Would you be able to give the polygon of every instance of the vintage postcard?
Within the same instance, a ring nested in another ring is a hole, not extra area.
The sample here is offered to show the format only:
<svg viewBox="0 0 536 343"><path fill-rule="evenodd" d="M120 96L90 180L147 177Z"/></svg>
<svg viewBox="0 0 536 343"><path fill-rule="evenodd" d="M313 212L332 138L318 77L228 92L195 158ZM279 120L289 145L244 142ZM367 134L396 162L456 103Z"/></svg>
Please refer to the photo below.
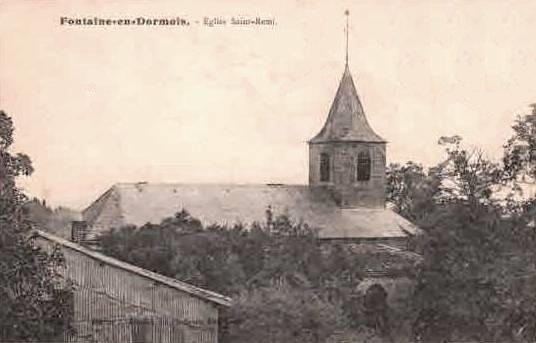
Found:
<svg viewBox="0 0 536 343"><path fill-rule="evenodd" d="M5 0L0 1L0 342L153 343L521 342L536 343L536 21L536 1L528 0L257 1Z"/></svg>

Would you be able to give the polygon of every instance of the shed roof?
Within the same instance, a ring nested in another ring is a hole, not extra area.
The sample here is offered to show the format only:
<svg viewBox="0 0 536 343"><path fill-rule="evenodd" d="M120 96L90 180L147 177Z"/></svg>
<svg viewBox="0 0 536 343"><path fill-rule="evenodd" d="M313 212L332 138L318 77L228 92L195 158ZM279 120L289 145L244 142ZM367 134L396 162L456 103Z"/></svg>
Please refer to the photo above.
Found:
<svg viewBox="0 0 536 343"><path fill-rule="evenodd" d="M72 250L82 254L88 257L117 268L136 274L140 276L170 287L180 291L216 304L226 306L230 306L231 302L230 298L214 292L199 288L195 286L177 280L133 265L105 255L95 251L91 250L73 242L64 239L43 231L35 230L35 235L43 239L59 245L64 248Z"/></svg>
<svg viewBox="0 0 536 343"><path fill-rule="evenodd" d="M140 226L150 222L156 224L184 209L205 225L217 224L230 225L240 223L245 225L264 220L269 205L275 214L288 214L292 220L306 222L309 226L319 229L319 238L382 238L403 237L417 233L417 227L388 208L367 209L369 208L341 209L328 192L303 185L261 185L186 184L146 183L121 183L113 186L83 212L84 219L91 227L105 229L127 225Z"/></svg>

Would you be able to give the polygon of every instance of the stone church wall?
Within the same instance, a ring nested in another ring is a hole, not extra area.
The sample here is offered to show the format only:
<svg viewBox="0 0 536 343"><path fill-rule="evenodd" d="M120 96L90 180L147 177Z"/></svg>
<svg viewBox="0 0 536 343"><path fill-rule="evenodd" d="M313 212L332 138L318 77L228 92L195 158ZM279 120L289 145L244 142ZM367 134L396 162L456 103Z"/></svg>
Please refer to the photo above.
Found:
<svg viewBox="0 0 536 343"><path fill-rule="evenodd" d="M383 208L385 205L385 191L386 175L385 177L386 149L384 143L375 143L342 142L338 143L329 143L311 144L309 150L310 167L309 174L309 184L312 186L321 186L331 190L335 199L342 208L364 207L371 208ZM359 153L365 151L369 153L371 158L371 172L369 181L357 181L357 157ZM329 154L331 163L331 178L329 182L320 182L320 157L321 153L325 153Z"/></svg>

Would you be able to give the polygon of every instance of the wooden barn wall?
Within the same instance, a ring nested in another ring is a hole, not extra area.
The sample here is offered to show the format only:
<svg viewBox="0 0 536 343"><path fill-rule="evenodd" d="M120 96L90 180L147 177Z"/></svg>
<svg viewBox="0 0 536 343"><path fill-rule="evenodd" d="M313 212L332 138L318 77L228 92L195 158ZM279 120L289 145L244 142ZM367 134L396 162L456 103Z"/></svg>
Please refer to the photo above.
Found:
<svg viewBox="0 0 536 343"><path fill-rule="evenodd" d="M217 342L218 309L215 304L126 270L103 263L79 252L68 248L62 248L66 263L65 276L74 283L74 324L77 334L70 340L78 342L114 343L118 342L163 343L208 343Z"/></svg>

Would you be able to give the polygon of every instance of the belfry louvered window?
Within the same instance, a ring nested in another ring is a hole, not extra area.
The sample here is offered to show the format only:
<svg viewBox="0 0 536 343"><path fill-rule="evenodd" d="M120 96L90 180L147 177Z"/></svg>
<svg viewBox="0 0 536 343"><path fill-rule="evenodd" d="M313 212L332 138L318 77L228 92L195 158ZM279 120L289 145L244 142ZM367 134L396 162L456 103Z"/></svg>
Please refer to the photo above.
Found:
<svg viewBox="0 0 536 343"><path fill-rule="evenodd" d="M329 182L331 177L331 170L330 155L326 153L321 153L320 156L320 181L323 182Z"/></svg>
<svg viewBox="0 0 536 343"><path fill-rule="evenodd" d="M366 152L361 152L358 154L356 166L356 177L357 181L367 181L370 179L371 173L371 158L369 153L368 151Z"/></svg>

